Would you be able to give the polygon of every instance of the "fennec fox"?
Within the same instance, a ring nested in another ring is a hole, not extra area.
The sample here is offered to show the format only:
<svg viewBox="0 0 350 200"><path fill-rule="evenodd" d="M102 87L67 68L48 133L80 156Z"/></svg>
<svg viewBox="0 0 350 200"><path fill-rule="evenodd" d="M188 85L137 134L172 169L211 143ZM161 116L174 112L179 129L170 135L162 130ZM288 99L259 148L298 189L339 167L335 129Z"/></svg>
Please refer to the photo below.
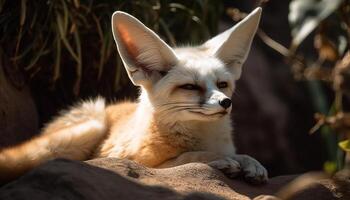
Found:
<svg viewBox="0 0 350 200"><path fill-rule="evenodd" d="M261 8L257 8L238 24L201 45L194 47L171 48L152 31L131 15L118 11L112 15L112 30L117 47L129 77L133 84L141 87L141 93L138 102L122 102L106 106L102 98L81 103L64 112L45 127L40 135L22 144L0 151L0 180L4 181L13 179L47 160L59 157L64 158L78 160L106 157L113 157L130 159L149 167L160 168L176 166L191 162L202 162L220 170L230 177L243 174L247 181L255 183L267 182L267 172L259 162L249 156L235 154L235 149L231 138L232 128L230 116L231 108L231 99L235 86L235 81L240 77L243 63L246 59L254 36L260 20Z"/></svg>

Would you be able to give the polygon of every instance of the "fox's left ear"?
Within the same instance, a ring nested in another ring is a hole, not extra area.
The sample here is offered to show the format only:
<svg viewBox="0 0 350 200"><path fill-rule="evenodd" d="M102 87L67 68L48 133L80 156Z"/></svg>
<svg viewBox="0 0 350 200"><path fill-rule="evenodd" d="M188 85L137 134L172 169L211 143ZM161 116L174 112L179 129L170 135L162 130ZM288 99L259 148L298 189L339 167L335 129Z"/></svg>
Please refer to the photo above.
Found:
<svg viewBox="0 0 350 200"><path fill-rule="evenodd" d="M262 10L259 6L246 17L241 21L233 27L218 35L204 43L203 46L215 55L230 68L236 80L239 79L242 71L242 66L246 59L248 55L253 39L258 27Z"/></svg>
<svg viewBox="0 0 350 200"><path fill-rule="evenodd" d="M147 87L151 86L165 74L178 62L175 54L171 47L168 46L160 37L134 17L124 12L116 11L112 17L112 32L120 55L130 79L135 85Z"/></svg>

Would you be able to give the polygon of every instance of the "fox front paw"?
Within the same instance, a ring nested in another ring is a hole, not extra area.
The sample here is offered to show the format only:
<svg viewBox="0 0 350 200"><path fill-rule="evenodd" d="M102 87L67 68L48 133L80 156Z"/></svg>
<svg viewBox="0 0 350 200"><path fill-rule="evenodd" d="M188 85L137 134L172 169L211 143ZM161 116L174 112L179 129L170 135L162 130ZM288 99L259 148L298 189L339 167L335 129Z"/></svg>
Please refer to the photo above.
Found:
<svg viewBox="0 0 350 200"><path fill-rule="evenodd" d="M268 179L268 173L267 171L258 161L251 157L246 155L237 155L233 156L233 159L239 162L242 168L245 180L253 184L259 184L266 183Z"/></svg>
<svg viewBox="0 0 350 200"><path fill-rule="evenodd" d="M217 169L221 171L227 176L230 178L234 178L238 176L239 175L241 171L241 167L239 162L236 161L229 157L222 159L213 161L207 164L210 166Z"/></svg>

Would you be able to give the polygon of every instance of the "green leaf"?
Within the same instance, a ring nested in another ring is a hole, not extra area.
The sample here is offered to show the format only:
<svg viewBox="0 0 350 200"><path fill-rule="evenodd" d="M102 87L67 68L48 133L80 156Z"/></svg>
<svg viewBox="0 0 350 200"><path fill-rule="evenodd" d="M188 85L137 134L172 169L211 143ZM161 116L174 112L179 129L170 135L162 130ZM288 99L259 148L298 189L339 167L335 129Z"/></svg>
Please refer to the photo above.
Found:
<svg viewBox="0 0 350 200"><path fill-rule="evenodd" d="M27 0L22 0L21 3L21 9L20 22L20 26L23 26L25 22L26 16L26 11L27 9L26 4Z"/></svg>
<svg viewBox="0 0 350 200"><path fill-rule="evenodd" d="M325 172L329 174L334 174L332 173L336 172L337 168L337 164L335 162L331 161L327 161L325 162L323 167Z"/></svg>
<svg viewBox="0 0 350 200"><path fill-rule="evenodd" d="M61 49L62 51L61 45L61 41L59 37L60 36L57 36L56 41L56 50L55 61L53 71L53 82L56 82L60 76L61 71L60 67L61 69Z"/></svg>
<svg viewBox="0 0 350 200"><path fill-rule="evenodd" d="M350 152L350 140L348 139L349 140L344 140L338 143L339 147L343 150L347 152Z"/></svg>
<svg viewBox="0 0 350 200"><path fill-rule="evenodd" d="M46 38L46 39L43 44L37 52L38 53L33 54L31 61L30 61L29 65L24 68L25 70L29 70L33 67L35 66L35 65L41 57L47 53L47 51L45 51L45 49L47 46L47 45L49 38Z"/></svg>
<svg viewBox="0 0 350 200"><path fill-rule="evenodd" d="M56 16L57 24L58 31L60 35L60 37L67 50L68 50L71 55L76 61L76 62L80 62L80 60L78 56L74 51L72 46L70 44L66 36L65 26L61 16L58 12Z"/></svg>

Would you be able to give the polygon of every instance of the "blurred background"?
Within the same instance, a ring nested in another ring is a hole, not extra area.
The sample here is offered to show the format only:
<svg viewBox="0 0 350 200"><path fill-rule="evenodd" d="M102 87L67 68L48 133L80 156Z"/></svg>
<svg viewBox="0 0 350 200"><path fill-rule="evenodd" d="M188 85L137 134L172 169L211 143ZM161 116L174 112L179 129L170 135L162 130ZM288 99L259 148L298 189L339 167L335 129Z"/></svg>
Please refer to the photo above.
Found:
<svg viewBox="0 0 350 200"><path fill-rule="evenodd" d="M16 0L0 0L0 149L23 141L38 133L40 129L60 111L79 100L102 95L110 102L122 99L136 99L138 89L131 85L118 55L112 36L110 24L111 14L116 10L123 10L133 15L159 34L171 46L200 44L216 34L232 26L257 6L263 7L262 21L248 59L244 66L243 75L234 94L233 120L235 127L234 136L238 151L253 156L266 166L272 176L305 172L311 170L324 170L332 173L346 166L350 144L348 139L350 134L350 84L350 55L348 51L350 39L350 0L190 0L186 1L174 0L127 1L117 0L46 0L38 1Z"/></svg>

